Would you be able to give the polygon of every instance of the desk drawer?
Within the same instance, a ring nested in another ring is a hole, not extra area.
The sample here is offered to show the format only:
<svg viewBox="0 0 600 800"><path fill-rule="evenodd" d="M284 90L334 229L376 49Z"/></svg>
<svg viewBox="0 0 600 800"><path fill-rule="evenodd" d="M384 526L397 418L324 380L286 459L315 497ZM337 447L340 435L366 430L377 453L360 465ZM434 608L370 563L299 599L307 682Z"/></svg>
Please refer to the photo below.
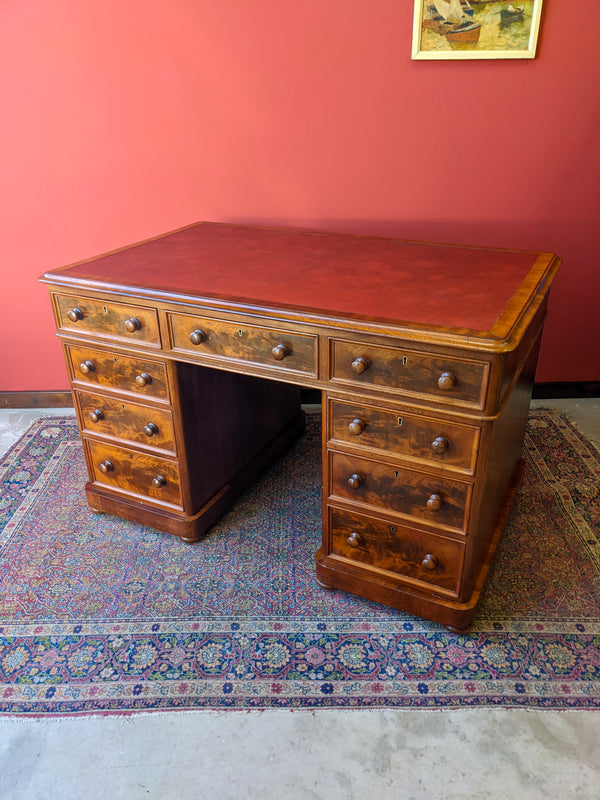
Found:
<svg viewBox="0 0 600 800"><path fill-rule="evenodd" d="M123 402L119 399L77 391L75 395L76 402L80 410L84 428L94 434L127 440L175 453L175 444L171 411L165 409L145 406L130 402Z"/></svg>
<svg viewBox="0 0 600 800"><path fill-rule="evenodd" d="M169 395L165 363L161 362L117 354L92 348L67 345L65 348L70 369L72 380L79 381L159 399L168 399Z"/></svg>
<svg viewBox="0 0 600 800"><path fill-rule="evenodd" d="M115 446L87 439L85 443L89 454L93 472L93 481L129 493L151 498L157 501L181 507L181 496L178 466L176 462Z"/></svg>
<svg viewBox="0 0 600 800"><path fill-rule="evenodd" d="M112 339L117 338L160 347L160 336L156 309L74 296L55 295L55 300L60 329L93 335L108 336Z"/></svg>
<svg viewBox="0 0 600 800"><path fill-rule="evenodd" d="M272 328L265 328L243 323L236 323L186 315L170 314L169 319L173 349L222 360L249 362L272 367L277 371L297 373L316 376L316 337Z"/></svg>
<svg viewBox="0 0 600 800"><path fill-rule="evenodd" d="M332 537L332 552L338 556L444 589L456 594L464 555L463 543L432 534L426 534L407 527L394 525L368 516L330 508L330 526Z"/></svg>
<svg viewBox="0 0 600 800"><path fill-rule="evenodd" d="M483 408L488 374L488 365L482 363L393 347L383 347L342 340L332 340L331 345L331 371L330 378L332 382L354 387L367 386L403 395L428 396L438 401Z"/></svg>
<svg viewBox="0 0 600 800"><path fill-rule="evenodd" d="M474 471L480 430L474 427L356 404L334 401L329 406L329 439L372 451L376 450L389 456L397 456L472 475Z"/></svg>
<svg viewBox="0 0 600 800"><path fill-rule="evenodd" d="M330 453L331 474L329 491L334 496L379 508L462 533L465 529L466 515L471 489L469 484L408 469L401 469L384 463L338 453Z"/></svg>

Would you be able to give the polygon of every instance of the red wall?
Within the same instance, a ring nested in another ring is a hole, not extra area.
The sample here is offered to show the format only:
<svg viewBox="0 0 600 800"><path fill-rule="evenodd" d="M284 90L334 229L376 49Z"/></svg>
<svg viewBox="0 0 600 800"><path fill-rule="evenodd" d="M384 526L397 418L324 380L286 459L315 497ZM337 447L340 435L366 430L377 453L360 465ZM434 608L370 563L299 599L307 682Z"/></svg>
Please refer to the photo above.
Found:
<svg viewBox="0 0 600 800"><path fill-rule="evenodd" d="M0 390L64 390L67 381L44 287L35 281L45 269L82 259L200 219L266 223L454 242L550 250L562 255L565 263L555 285L538 374L539 381L600 380L599 282L596 237L599 222L600 153L598 99L600 2L545 0L536 60L411 62L412 0L97 0L26 0L0 3L0 88L2 289L0 319L2 341Z"/></svg>

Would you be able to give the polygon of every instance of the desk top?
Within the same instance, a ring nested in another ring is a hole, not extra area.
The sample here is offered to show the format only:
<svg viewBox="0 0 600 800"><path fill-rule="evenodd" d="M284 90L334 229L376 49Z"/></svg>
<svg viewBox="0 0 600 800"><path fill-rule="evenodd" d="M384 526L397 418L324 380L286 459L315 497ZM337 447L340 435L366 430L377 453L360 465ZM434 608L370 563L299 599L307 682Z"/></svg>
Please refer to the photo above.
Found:
<svg viewBox="0 0 600 800"><path fill-rule="evenodd" d="M506 339L538 294L548 286L561 261L552 254L411 242L375 237L244 226L207 222L196 224L80 263L48 272L41 279L46 282L170 299L219 300L241 309L293 310L324 318L360 320L403 327L451 330L493 340Z"/></svg>

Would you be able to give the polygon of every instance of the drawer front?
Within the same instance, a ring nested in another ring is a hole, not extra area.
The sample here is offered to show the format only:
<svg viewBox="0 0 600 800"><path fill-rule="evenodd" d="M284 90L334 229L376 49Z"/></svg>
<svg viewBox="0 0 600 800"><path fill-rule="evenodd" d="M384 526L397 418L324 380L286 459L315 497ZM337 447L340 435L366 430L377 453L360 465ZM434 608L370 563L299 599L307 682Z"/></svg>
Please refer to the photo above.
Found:
<svg viewBox="0 0 600 800"><path fill-rule="evenodd" d="M384 570L427 584L442 588L456 594L464 555L464 544L443 537L424 533L402 526L398 526L360 514L352 513L338 509L330 509L330 526L332 537L332 552L349 560Z"/></svg>
<svg viewBox="0 0 600 800"><path fill-rule="evenodd" d="M157 313L155 309L112 302L72 296L55 295L56 306L61 329L94 335L107 336L156 346L160 346L160 338Z"/></svg>
<svg viewBox="0 0 600 800"><path fill-rule="evenodd" d="M437 420L360 405L335 401L330 404L329 423L329 440L347 443L353 446L379 451L388 455L396 455L470 474L474 474L479 434L478 428Z"/></svg>
<svg viewBox="0 0 600 800"><path fill-rule="evenodd" d="M332 496L345 499L383 509L440 527L445 527L458 532L464 532L471 485L408 469L401 469L387 464L338 453L330 453L330 492Z"/></svg>
<svg viewBox="0 0 600 800"><path fill-rule="evenodd" d="M79 381L159 399L168 399L169 395L165 363L92 349L86 347L66 346L67 359L70 364L73 380Z"/></svg>
<svg viewBox="0 0 600 800"><path fill-rule="evenodd" d="M335 339L331 344L331 370L330 381L355 387L362 385L390 391L404 395L417 395L433 398L437 401L483 408L487 382L488 368L486 364L391 347L382 347Z"/></svg>
<svg viewBox="0 0 600 800"><path fill-rule="evenodd" d="M84 429L97 434L131 441L175 453L175 445L172 415L169 410L145 406L108 397L80 392L75 392L75 398L81 414Z"/></svg>
<svg viewBox="0 0 600 800"><path fill-rule="evenodd" d="M129 493L151 498L157 501L181 507L181 496L178 466L175 462L108 444L87 440L86 442L92 465L94 482Z"/></svg>
<svg viewBox="0 0 600 800"><path fill-rule="evenodd" d="M279 330L186 315L173 314L169 316L173 349L203 356L242 362L249 362L272 367L277 371L297 373L316 376L316 337Z"/></svg>

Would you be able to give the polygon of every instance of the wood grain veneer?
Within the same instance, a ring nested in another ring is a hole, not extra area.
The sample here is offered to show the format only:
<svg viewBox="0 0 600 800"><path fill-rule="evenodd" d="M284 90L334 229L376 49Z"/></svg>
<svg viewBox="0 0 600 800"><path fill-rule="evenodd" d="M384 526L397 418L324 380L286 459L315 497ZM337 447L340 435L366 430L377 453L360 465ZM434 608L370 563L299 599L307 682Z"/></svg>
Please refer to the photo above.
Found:
<svg viewBox="0 0 600 800"><path fill-rule="evenodd" d="M72 384L90 476L86 489L91 508L148 524L191 542L199 540L233 500L303 429L299 386L320 390L323 398L323 538L316 560L317 579L322 586L342 589L440 622L457 631L470 625L519 475L522 442L550 286L561 261L551 254L445 245L201 222L151 240L45 274Z"/></svg>

